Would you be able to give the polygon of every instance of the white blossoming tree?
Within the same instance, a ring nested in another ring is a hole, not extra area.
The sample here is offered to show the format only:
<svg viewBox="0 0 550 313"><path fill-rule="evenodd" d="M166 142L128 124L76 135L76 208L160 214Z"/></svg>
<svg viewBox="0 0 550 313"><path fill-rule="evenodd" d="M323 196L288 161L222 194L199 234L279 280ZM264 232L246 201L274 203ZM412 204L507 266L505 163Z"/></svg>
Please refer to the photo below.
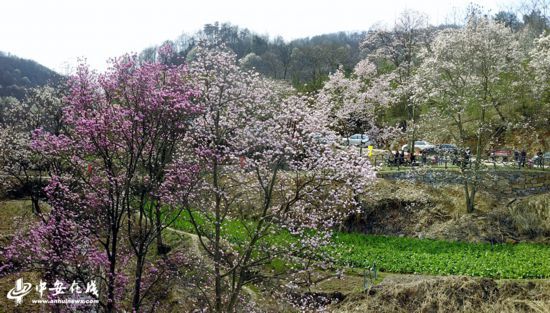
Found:
<svg viewBox="0 0 550 313"><path fill-rule="evenodd" d="M15 99L6 99L2 101L2 118L0 118L0 173L4 187L8 189L18 189L31 199L33 212L37 214L41 213L39 201L43 194L42 189L45 185L50 165L48 161L31 149L29 144L32 130L40 127L58 135L63 127L62 116L63 105L61 100L63 96L62 91L51 86L45 86L29 90L24 101L20 102Z"/></svg>
<svg viewBox="0 0 550 313"><path fill-rule="evenodd" d="M391 106L393 90L390 83L395 77L394 73L386 74L379 74L375 65L367 59L359 62L350 76L346 77L344 72L341 68L333 74L329 76L329 80L325 84L316 97L316 103L317 109L326 113L331 129L346 137L355 133L367 134L376 141L380 148L388 147L391 142L400 132L397 127L387 126L384 117L384 112Z"/></svg>
<svg viewBox="0 0 550 313"><path fill-rule="evenodd" d="M369 55L369 59L377 65L383 73L391 73L392 90L391 94L392 98L391 105L400 113L400 122L407 133L409 145L414 152L414 142L417 136L417 121L420 114L418 105L413 98L414 83L413 78L423 58L423 51L429 48L429 44L433 39L435 32L428 24L428 17L423 13L412 10L406 10L397 17L394 26L391 30L380 27L370 32L362 44L363 51Z"/></svg>
<svg viewBox="0 0 550 313"><path fill-rule="evenodd" d="M481 181L481 174L483 169L482 155L495 134L495 125L499 125L501 99L505 96L504 91L514 82L507 74L517 72L521 59L515 35L503 25L482 17L472 16L465 28L444 30L436 37L431 47L432 52L425 60L416 77L415 100L427 102L432 108L433 119L439 119L441 123L453 127L452 133L456 141L464 147L474 144L474 158L471 168L462 167L466 208L468 212L474 211L476 194Z"/></svg>
<svg viewBox="0 0 550 313"><path fill-rule="evenodd" d="M536 39L534 47L530 52L530 69L534 72L535 84L530 84L531 87L535 96L535 107L532 111L536 112L537 121L542 125L547 125L548 121L550 118L550 34Z"/></svg>

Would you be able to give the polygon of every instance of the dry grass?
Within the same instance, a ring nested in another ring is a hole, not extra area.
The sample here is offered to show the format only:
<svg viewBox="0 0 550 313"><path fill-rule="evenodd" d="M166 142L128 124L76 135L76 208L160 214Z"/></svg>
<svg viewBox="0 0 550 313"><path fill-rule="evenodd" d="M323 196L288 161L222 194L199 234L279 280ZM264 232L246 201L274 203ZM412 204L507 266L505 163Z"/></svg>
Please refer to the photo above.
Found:
<svg viewBox="0 0 550 313"><path fill-rule="evenodd" d="M365 292L353 295L334 307L332 312L404 312L443 313L454 312L550 312L550 285L549 281L529 282L503 282L500 287L494 280L465 277L420 277L409 279L404 275L393 280L387 280Z"/></svg>
<svg viewBox="0 0 550 313"><path fill-rule="evenodd" d="M509 240L517 241L514 227L506 210L503 210L505 203L501 202L492 194L480 191L476 199L477 210L473 213L466 213L465 208L464 192L461 186L454 185L434 187L419 183L403 181L391 181L380 179L368 192L365 201L365 216L354 216L349 220L344 229L368 233L387 235L402 235L423 238L477 242L503 242Z"/></svg>
<svg viewBox="0 0 550 313"><path fill-rule="evenodd" d="M40 304L35 304L31 303L31 299L35 299L37 295L33 290L27 297L23 298L23 304L16 306L14 300L9 300L6 296L11 289L15 287L15 281L22 277L24 282L30 282L32 283L40 281L41 276L39 273L29 272L22 272L24 273L11 274L0 278L0 313L22 313L41 312L45 312Z"/></svg>
<svg viewBox="0 0 550 313"><path fill-rule="evenodd" d="M458 185L435 186L405 181L392 181L381 179L368 190L364 203L365 214L360 216L351 216L342 229L347 230L374 234L407 236L458 241L479 242L519 242L524 241L550 243L550 193L516 199L511 205L508 199L500 199L492 193L479 191L476 197L476 212L466 213L463 187Z"/></svg>
<svg viewBox="0 0 550 313"><path fill-rule="evenodd" d="M542 236L548 237L550 234L550 195L548 194L539 195L530 197L519 200L508 206L508 211L517 230L521 234L527 236L530 238L534 238Z"/></svg>
<svg viewBox="0 0 550 313"><path fill-rule="evenodd" d="M30 201L24 200L7 200L3 201L0 201L0 236L7 236L12 234L16 230L20 228L23 221L28 221L34 219L32 212L32 206Z"/></svg>

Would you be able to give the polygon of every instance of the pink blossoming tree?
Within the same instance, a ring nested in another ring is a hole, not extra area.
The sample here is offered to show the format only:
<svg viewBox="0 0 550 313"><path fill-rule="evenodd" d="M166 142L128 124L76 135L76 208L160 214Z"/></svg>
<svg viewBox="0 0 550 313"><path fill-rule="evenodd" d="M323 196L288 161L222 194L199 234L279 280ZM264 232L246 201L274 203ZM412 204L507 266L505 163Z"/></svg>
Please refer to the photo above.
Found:
<svg viewBox="0 0 550 313"><path fill-rule="evenodd" d="M99 242L106 259L106 311L111 312L115 310L117 278L121 272L121 239L131 249L136 266L133 275L132 309L138 312L149 288L143 288L142 280L148 267L147 254L155 242L160 253L166 253L166 248L162 240L162 232L186 206L186 197L192 188L197 167L181 153L180 144L188 129L190 119L202 110L193 100L198 94L196 89L190 84L188 72L184 66L172 66L154 62L139 64L136 55L127 55L113 60L111 68L105 74L97 75L84 66L80 66L68 83L69 87L63 119L67 126L66 133L55 134L39 129L34 134L33 147L47 157L56 161L59 166L52 171L61 177L60 185L79 195L93 216L92 233Z"/></svg>
<svg viewBox="0 0 550 313"><path fill-rule="evenodd" d="M330 240L330 232L339 221L358 206L358 197L374 176L368 161L359 156L335 149L328 142L335 135L327 128L328 122L324 111L315 109L311 99L291 95L292 90L262 78L256 73L239 68L235 55L223 47L209 47L205 43L196 49L190 67L194 83L200 87L201 101L205 106L203 113L194 122L190 137L201 165L201 182L190 201L188 213L203 248L213 261L213 288L201 287L206 294L214 293L212 301L207 298L211 310L218 312L232 312L239 306L240 294L245 284L260 278L253 273L279 255L293 262L307 262L305 256L308 251L316 251ZM269 243L269 238L286 230L297 239L288 247L280 247ZM234 223L245 234L236 245L227 227L228 223Z"/></svg>

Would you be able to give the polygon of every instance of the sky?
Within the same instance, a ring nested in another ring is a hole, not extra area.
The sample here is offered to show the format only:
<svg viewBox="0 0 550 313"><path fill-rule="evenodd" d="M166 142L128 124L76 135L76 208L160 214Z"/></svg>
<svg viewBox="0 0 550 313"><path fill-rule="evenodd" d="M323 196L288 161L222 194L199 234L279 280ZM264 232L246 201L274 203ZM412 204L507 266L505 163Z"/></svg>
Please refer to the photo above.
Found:
<svg viewBox="0 0 550 313"><path fill-rule="evenodd" d="M516 2L512 0L322 0L273 0L269 1L255 0L148 0L0 0L0 50L23 58L32 59L63 74L75 66L79 58L85 58L92 68L102 70L106 68L108 58L118 56L128 52L139 52L148 47L161 44L164 40L174 40L184 32L191 34L201 29L204 24L217 21L230 23L270 37L281 36L286 40L340 31L365 31L377 23L391 26L400 13L407 9L420 11L428 15L432 24L440 24L453 18L453 11L463 9L472 2L480 5L491 14L510 7Z"/></svg>

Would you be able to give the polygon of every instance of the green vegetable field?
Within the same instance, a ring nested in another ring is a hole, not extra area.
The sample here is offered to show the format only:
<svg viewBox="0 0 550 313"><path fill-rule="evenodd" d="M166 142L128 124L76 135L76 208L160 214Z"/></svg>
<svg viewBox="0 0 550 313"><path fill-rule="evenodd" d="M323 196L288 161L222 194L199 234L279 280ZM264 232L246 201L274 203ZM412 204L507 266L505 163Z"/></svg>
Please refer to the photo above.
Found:
<svg viewBox="0 0 550 313"><path fill-rule="evenodd" d="M517 244L500 244L451 242L435 240L379 236L356 234L339 233L334 237L335 245L331 249L337 257L339 264L355 267L370 267L374 260L381 271L400 273L418 273L440 275L462 275L501 278L545 278L550 277L550 245L521 243Z"/></svg>
<svg viewBox="0 0 550 313"><path fill-rule="evenodd" d="M370 235L351 233L336 232L333 241L333 245L327 248L335 258L338 265L359 268L371 267L373 260L381 271L397 273L418 273L436 275L461 275L511 279L526 278L550 278L550 245L528 243L508 244L472 243L424 239ZM246 234L241 221L229 220L223 226L225 236L233 243L237 245L246 240ZM281 230L277 235L267 239L271 244L280 245L289 245L294 239L288 232ZM188 215L183 213L183 218L178 219L173 226L184 231L193 232L193 227L187 219ZM203 224L201 216L197 216L199 224Z"/></svg>

